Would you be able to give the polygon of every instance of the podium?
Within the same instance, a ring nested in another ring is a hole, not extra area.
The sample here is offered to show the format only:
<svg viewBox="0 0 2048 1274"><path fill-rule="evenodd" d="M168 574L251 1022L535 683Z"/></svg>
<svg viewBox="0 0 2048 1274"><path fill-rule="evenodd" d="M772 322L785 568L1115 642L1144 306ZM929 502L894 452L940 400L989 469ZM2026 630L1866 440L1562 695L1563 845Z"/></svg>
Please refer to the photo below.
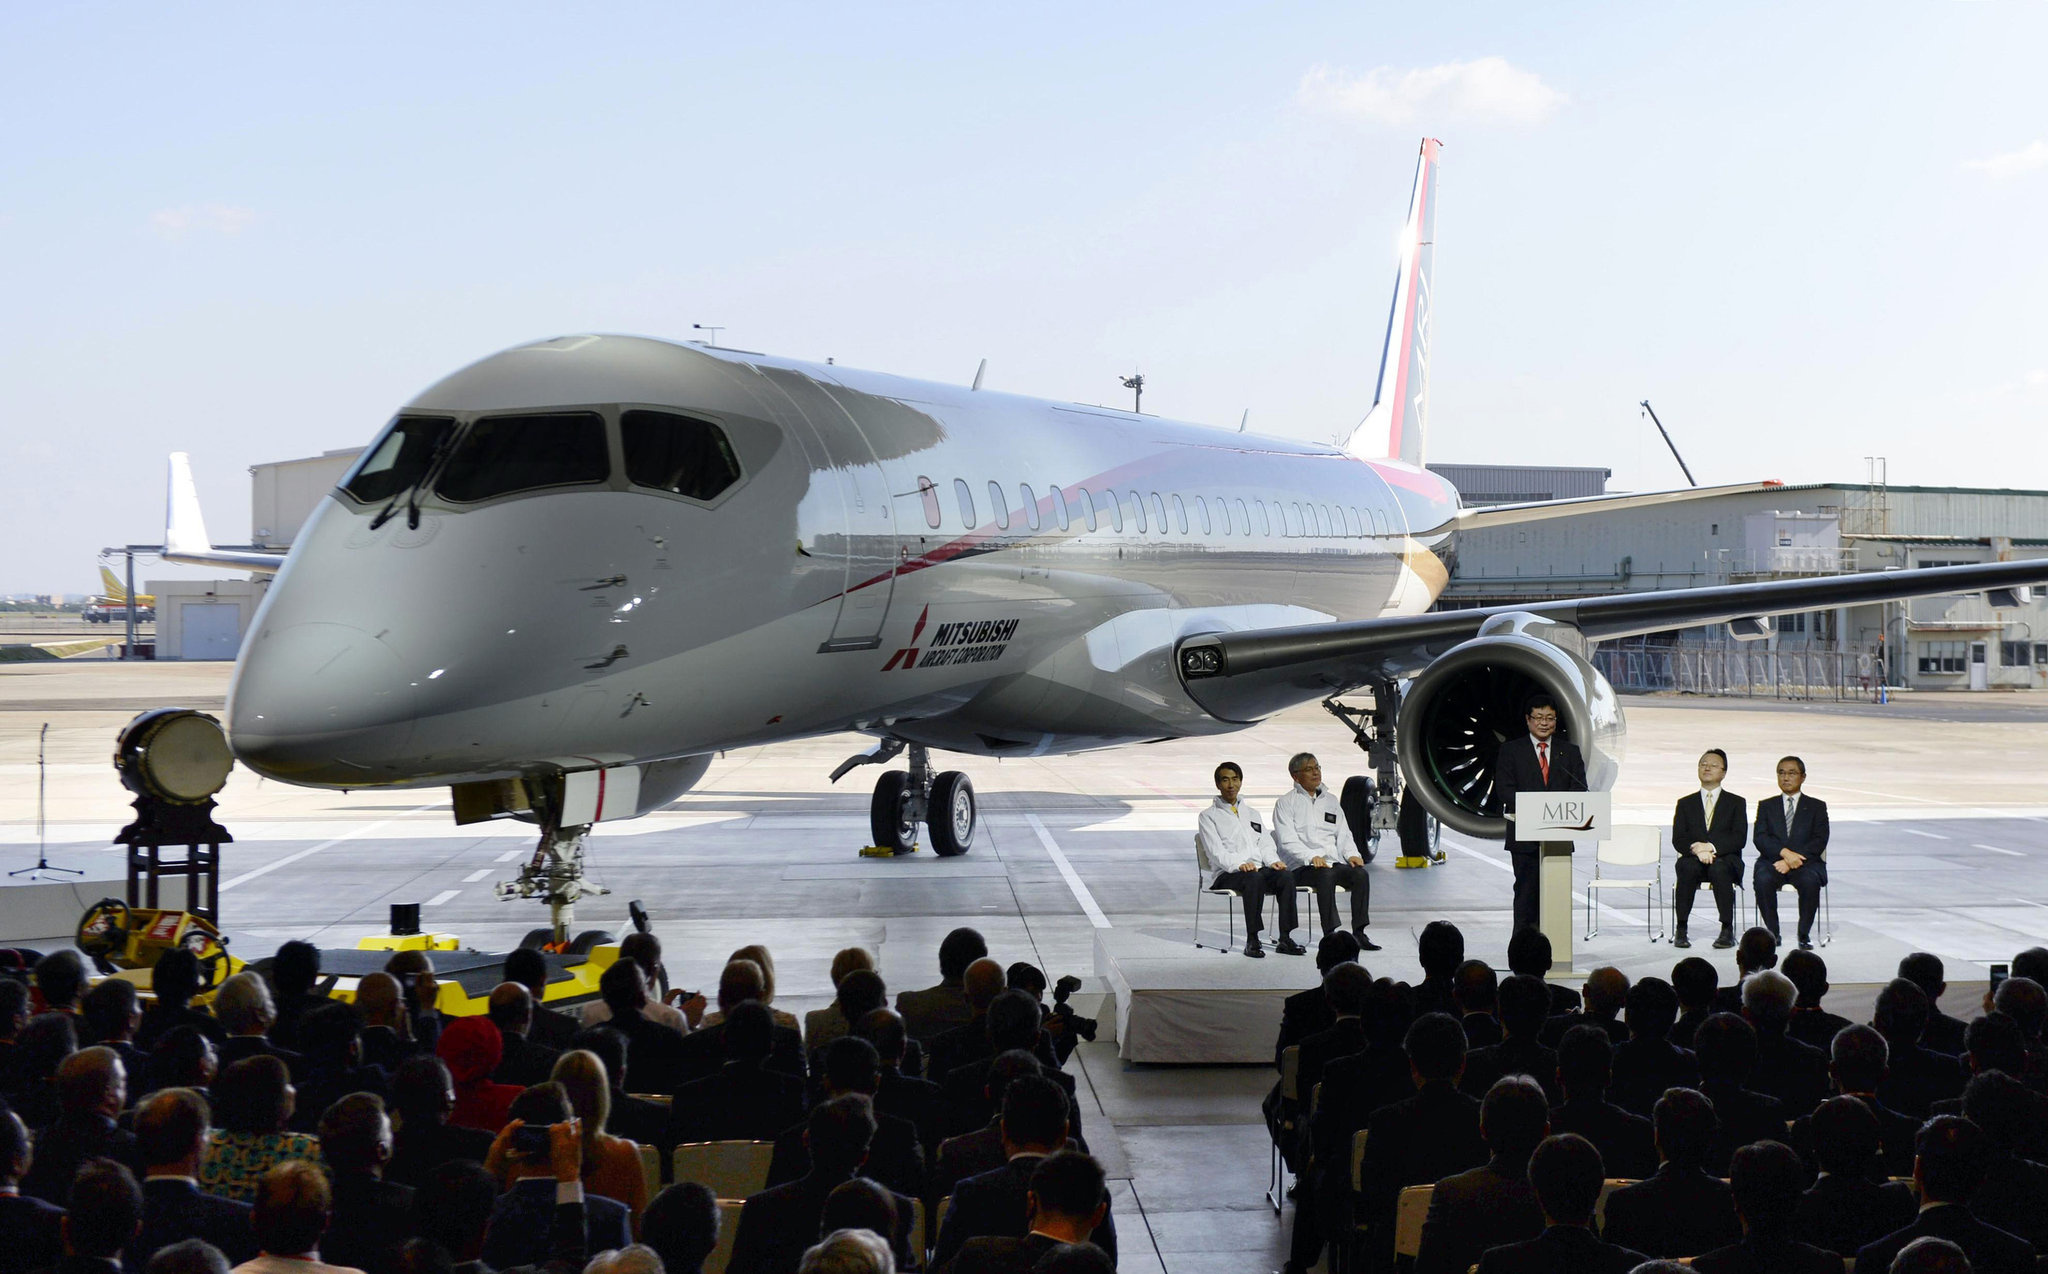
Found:
<svg viewBox="0 0 2048 1274"><path fill-rule="evenodd" d="M1539 929L1550 941L1553 961L1551 977L1573 975L1573 901L1572 858L1578 843L1595 844L1610 837L1613 825L1612 800L1610 792L1518 792L1514 812L1516 839L1539 842Z"/></svg>

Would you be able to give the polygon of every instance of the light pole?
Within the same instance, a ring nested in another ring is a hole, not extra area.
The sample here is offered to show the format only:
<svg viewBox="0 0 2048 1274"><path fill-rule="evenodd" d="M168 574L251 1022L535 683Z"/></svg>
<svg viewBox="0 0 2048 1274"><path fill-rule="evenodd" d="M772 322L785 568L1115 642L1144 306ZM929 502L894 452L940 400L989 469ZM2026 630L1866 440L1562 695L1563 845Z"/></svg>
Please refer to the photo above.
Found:
<svg viewBox="0 0 2048 1274"><path fill-rule="evenodd" d="M708 344L713 348L718 348L718 334L726 329L721 325L707 325L699 323L692 323L693 329L710 333Z"/></svg>
<svg viewBox="0 0 2048 1274"><path fill-rule="evenodd" d="M1140 374L1135 373L1129 377L1120 377L1120 381L1123 387L1133 390L1134 394L1134 414L1141 414L1142 395L1144 384L1144 377Z"/></svg>

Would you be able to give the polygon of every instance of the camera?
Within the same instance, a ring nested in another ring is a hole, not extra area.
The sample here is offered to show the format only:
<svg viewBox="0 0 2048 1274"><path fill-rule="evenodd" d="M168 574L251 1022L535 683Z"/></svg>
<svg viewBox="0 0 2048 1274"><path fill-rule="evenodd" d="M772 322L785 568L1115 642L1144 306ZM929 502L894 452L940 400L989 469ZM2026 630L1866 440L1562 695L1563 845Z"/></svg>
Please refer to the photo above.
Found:
<svg viewBox="0 0 2048 1274"><path fill-rule="evenodd" d="M1081 979L1072 975L1060 977L1054 987L1052 1016L1062 1025L1053 1029L1056 1047L1062 1064L1081 1038L1093 1042L1097 1036L1098 1024L1097 1019L1080 1016L1068 1002L1071 994L1082 986Z"/></svg>

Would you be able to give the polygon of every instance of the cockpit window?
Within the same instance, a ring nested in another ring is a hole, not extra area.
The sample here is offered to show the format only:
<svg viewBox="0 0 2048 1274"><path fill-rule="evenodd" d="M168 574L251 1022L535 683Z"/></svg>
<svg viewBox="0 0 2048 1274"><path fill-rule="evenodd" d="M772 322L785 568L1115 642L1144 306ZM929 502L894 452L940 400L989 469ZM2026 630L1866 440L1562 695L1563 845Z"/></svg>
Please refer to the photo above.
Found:
<svg viewBox="0 0 2048 1274"><path fill-rule="evenodd" d="M387 500L420 480L429 466L437 447L455 426L451 418L401 416L394 420L385 433L363 456L340 485L342 490L357 500L368 504Z"/></svg>
<svg viewBox="0 0 2048 1274"><path fill-rule="evenodd" d="M740 479L740 468L725 433L713 423L675 414L648 410L628 410L621 416L621 431L627 478L634 485L664 491L702 501L712 500Z"/></svg>
<svg viewBox="0 0 2048 1274"><path fill-rule="evenodd" d="M609 461L603 418L596 413L576 412L488 417L476 421L458 443L442 471L435 489L440 496L457 502L473 502L522 491L566 485L600 483L609 477Z"/></svg>

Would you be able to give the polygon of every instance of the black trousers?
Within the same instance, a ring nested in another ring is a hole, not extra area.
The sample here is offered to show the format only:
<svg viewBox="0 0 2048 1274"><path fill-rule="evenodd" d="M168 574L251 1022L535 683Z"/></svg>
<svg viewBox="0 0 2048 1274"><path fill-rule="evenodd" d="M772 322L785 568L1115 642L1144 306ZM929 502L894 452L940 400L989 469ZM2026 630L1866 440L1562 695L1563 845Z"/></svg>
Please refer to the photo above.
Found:
<svg viewBox="0 0 2048 1274"><path fill-rule="evenodd" d="M1298 919L1295 890L1292 878L1285 869L1261 867L1251 871L1230 871L1218 873L1210 888L1230 890L1240 896L1248 939L1256 937L1262 930L1262 898L1268 894L1278 898L1278 931L1284 938L1298 926Z"/></svg>
<svg viewBox="0 0 2048 1274"><path fill-rule="evenodd" d="M1733 929L1735 892L1741 876L1741 860L1733 855L1717 855L1712 864L1703 863L1689 851L1677 860L1674 899L1677 927L1684 931L1698 890L1702 882L1710 883L1722 928Z"/></svg>
<svg viewBox="0 0 2048 1274"><path fill-rule="evenodd" d="M1509 850L1514 872L1512 931L1540 927L1540 912L1539 899L1541 854L1536 844L1530 844L1525 848L1510 846Z"/></svg>
<svg viewBox="0 0 2048 1274"><path fill-rule="evenodd" d="M1779 873L1775 868L1775 860L1758 859L1752 878L1756 908L1764 926L1776 937L1782 938L1777 907L1777 891L1788 884L1798 892L1798 935L1801 942L1810 941L1813 922L1818 911L1821 888L1827 883L1825 860L1811 858L1803 866L1788 873Z"/></svg>
<svg viewBox="0 0 2048 1274"><path fill-rule="evenodd" d="M1293 869L1293 884L1309 886L1314 892L1317 900L1322 933L1326 936L1340 927L1335 898L1337 886L1342 885L1350 892L1351 927L1362 931L1369 923L1370 880L1366 868L1345 863L1321 868L1306 866Z"/></svg>

